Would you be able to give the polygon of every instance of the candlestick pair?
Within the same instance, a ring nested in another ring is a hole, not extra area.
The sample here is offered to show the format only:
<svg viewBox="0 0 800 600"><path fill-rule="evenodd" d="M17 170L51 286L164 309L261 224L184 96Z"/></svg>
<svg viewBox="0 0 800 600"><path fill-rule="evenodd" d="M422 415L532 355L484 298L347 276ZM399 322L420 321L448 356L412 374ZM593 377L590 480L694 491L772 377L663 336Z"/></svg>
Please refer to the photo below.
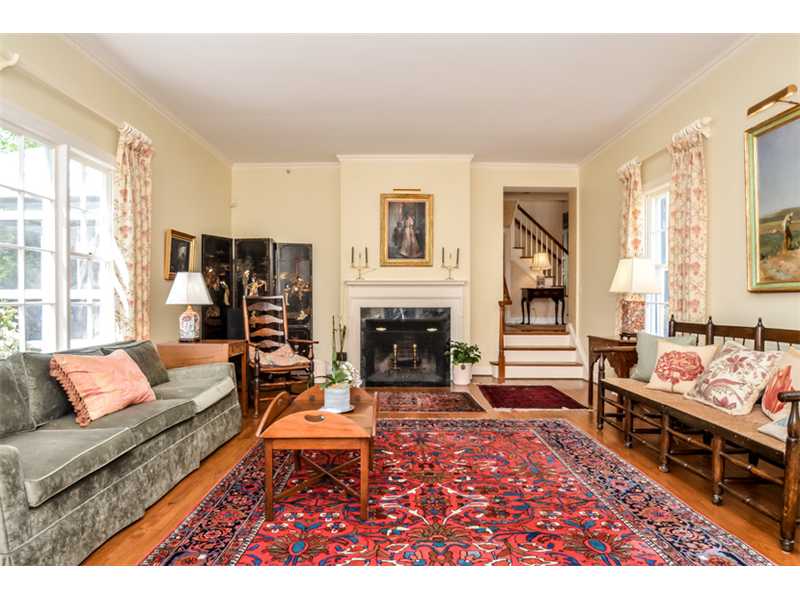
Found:
<svg viewBox="0 0 800 600"><path fill-rule="evenodd" d="M363 272L369 268L368 249L367 245L364 247L363 258L360 249L358 252L358 259L356 263L355 247L351 245L351 268L357 270L357 280L363 280Z"/></svg>

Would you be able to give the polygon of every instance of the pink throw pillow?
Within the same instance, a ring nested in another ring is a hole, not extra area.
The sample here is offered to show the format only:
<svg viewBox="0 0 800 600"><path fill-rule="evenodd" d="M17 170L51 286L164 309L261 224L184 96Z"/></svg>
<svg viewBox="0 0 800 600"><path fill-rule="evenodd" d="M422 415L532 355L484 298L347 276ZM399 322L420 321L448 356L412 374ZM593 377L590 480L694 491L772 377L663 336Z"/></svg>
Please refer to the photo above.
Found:
<svg viewBox="0 0 800 600"><path fill-rule="evenodd" d="M708 366L716 353L717 345L697 346L684 346L672 343L665 340L659 340L657 346L657 358L655 367L647 388L683 394L689 391Z"/></svg>
<svg viewBox="0 0 800 600"><path fill-rule="evenodd" d="M117 350L106 356L92 356L61 354L53 355L50 364L50 375L56 379L65 391L76 413L76 420L79 425L85 426L103 416L123 409L128 406L155 400L155 395L142 371L130 356L124 350Z"/></svg>

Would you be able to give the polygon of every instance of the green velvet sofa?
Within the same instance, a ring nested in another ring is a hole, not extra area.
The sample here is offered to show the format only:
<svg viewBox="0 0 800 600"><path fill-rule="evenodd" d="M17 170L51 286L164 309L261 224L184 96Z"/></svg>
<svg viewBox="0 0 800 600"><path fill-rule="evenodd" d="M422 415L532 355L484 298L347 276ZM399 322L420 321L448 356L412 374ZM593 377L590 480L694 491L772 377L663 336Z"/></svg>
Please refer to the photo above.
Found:
<svg viewBox="0 0 800 600"><path fill-rule="evenodd" d="M0 362L0 565L71 565L78 564L114 534L143 516L143 512L198 466L200 461L240 431L241 416L233 364L221 363L165 370L151 342L87 348L69 353L107 354L117 348L128 351L149 379L156 395L156 401L135 405L99 419L82 428L76 424L73 410L61 388L49 374L49 354L20 353Z"/></svg>

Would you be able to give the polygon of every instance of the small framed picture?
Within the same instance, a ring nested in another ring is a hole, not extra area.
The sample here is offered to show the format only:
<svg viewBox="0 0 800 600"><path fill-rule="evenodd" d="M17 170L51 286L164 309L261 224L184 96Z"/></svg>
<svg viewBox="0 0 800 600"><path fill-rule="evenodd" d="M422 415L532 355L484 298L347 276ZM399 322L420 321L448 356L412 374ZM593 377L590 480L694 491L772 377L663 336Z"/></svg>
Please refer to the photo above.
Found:
<svg viewBox="0 0 800 600"><path fill-rule="evenodd" d="M554 285L554 278L552 277L545 277L544 280L544 286L547 287L553 287Z"/></svg>
<svg viewBox="0 0 800 600"><path fill-rule="evenodd" d="M195 236L173 229L167 229L165 237L164 270L164 278L167 280L173 280L177 272L190 271L194 263L195 247Z"/></svg>

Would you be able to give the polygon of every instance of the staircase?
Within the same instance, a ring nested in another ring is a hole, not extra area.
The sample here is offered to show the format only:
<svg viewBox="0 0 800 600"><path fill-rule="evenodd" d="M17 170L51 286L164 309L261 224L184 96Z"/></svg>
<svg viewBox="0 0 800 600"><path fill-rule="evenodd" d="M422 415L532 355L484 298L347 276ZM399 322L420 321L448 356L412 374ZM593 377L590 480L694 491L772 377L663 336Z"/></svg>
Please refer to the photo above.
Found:
<svg viewBox="0 0 800 600"><path fill-rule="evenodd" d="M493 376L501 383L507 378L514 379L583 379L584 370L571 335L564 325L536 325L530 326L510 325L506 324L506 309L511 303L508 287L504 276L503 298L499 303L499 360L490 362ZM511 224L513 237L512 261L523 264L526 268L530 268L530 262L537 253L547 254L551 267L543 276L553 277L554 286L568 287L568 250L520 206L514 208Z"/></svg>

